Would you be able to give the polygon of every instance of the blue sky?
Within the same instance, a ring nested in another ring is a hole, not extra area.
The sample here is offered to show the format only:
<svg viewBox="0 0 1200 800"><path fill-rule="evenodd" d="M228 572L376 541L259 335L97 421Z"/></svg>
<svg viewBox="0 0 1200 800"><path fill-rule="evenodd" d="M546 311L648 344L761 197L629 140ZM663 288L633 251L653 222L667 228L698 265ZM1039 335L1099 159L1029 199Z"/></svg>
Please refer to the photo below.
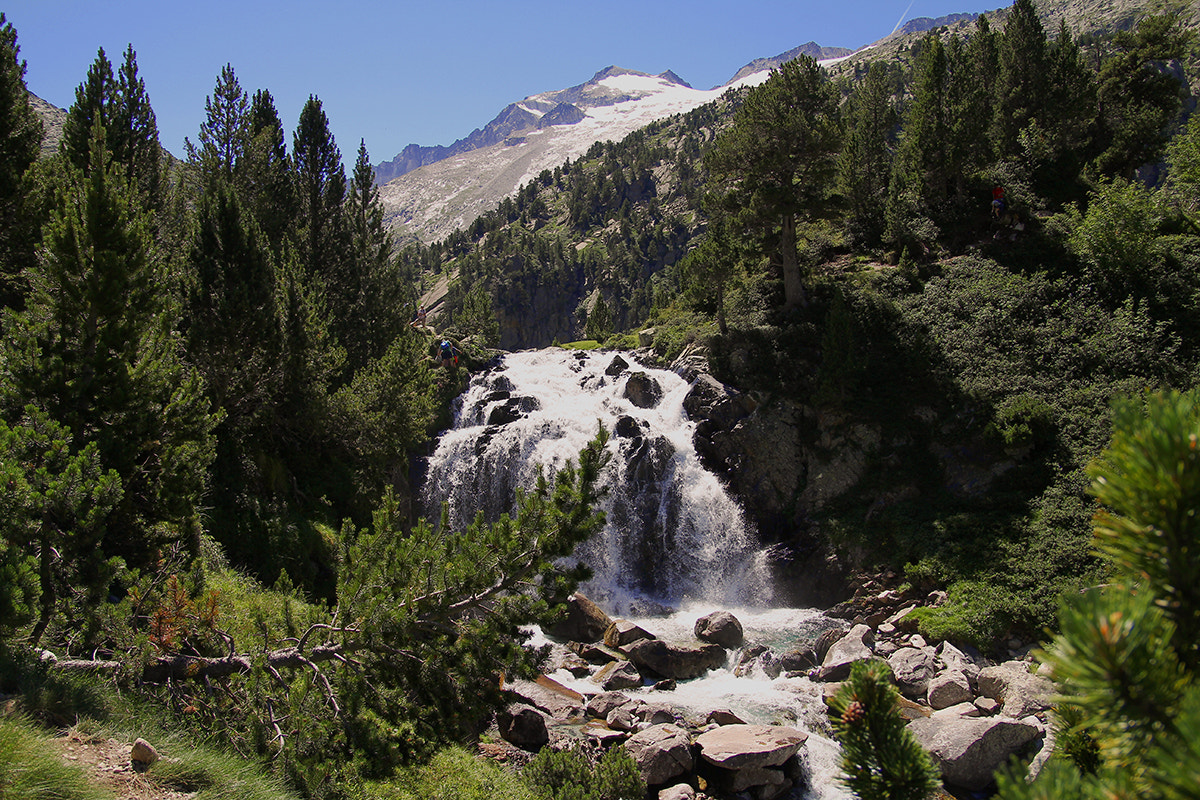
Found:
<svg viewBox="0 0 1200 800"><path fill-rule="evenodd" d="M698 90L721 85L753 58L774 56L811 40L826 46L858 47L888 35L901 20L991 9L1008 4L975 0L856 0L852 2L761 0L444 0L437 2L230 0L9 0L0 8L16 29L30 91L55 105L68 108L100 46L115 65L131 43L158 121L162 145L182 156L184 136L196 140L205 105L223 65L232 64L244 90L269 89L289 133L310 93L321 99L340 149L349 165L363 138L375 164L392 157L408 144L449 144L485 124L507 104L534 93L575 86L610 64L655 74L671 69Z"/></svg>

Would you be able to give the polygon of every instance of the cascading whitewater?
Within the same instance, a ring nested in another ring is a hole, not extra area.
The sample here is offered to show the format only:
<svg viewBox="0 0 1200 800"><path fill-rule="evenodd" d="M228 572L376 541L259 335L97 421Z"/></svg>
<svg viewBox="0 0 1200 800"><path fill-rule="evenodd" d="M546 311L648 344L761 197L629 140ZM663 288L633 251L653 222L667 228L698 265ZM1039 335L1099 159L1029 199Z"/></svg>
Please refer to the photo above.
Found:
<svg viewBox="0 0 1200 800"><path fill-rule="evenodd" d="M584 590L616 612L643 598L672 605L690 599L741 608L769 602L768 553L757 546L755 534L738 505L714 475L703 468L692 444L693 427L682 406L690 385L673 372L643 367L621 355L552 349L507 354L499 367L473 378L466 392L457 400L455 425L442 436L429 462L422 502L428 518L438 520L443 502L449 503L450 525L461 528L480 512L491 522L512 508L517 488L533 487L539 467L549 474L576 457L602 424L612 435L608 446L614 455L602 480L609 493L603 504L608 522L602 534L582 546L575 555L594 569L594 577Z"/></svg>

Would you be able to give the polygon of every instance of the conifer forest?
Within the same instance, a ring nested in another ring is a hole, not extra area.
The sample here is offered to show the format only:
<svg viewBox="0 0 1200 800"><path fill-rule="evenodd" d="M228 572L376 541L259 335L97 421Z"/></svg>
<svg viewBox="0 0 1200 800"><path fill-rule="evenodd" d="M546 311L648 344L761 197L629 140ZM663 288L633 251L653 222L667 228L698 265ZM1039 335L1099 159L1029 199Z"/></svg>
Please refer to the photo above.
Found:
<svg viewBox="0 0 1200 800"><path fill-rule="evenodd" d="M509 516L456 529L420 515L418 465L451 421L453 401L501 351L566 345L632 352L663 366L698 350L715 378L766 403L784 397L823 417L876 426L900 446L865 465L860 485L795 524L759 525L777 545L835 555L846 576L891 575L896 584L947 593L947 603L919 612L922 636L988 651L1016 635L1032 642L1056 684L1056 751L1035 782L1003 770L990 792L1004 798L1196 797L1200 770L1200 340L1200 41L1194 9L1163 3L1088 33L1044 26L1034 0L1021 0L963 26L931 29L889 55L822 65L804 55L710 105L659 121L542 174L467 227L432 244L392 236L366 146L335 142L320 98L311 95L296 121L281 119L269 89L242 86L232 64L220 71L182 160L164 150L133 45L115 58L99 50L53 142L27 92L18 31L0 14L0 700L0 797L104 797L57 774L26 742L87 720L105 737L137 727L208 755L174 784L201 797L404 798L432 797L637 798L648 790L620 747L598 759L544 750L522 768L475 757L482 730L505 703L504 680L537 677L547 654L526 646L533 626L550 627L589 571L569 556L601 528L606 429L565 467L523 489ZM933 797L939 781L903 732L885 674L859 668L831 701L829 737L841 740L848 789L858 797ZM982 492L949 490L936 448L976 453L1006 467ZM429 328L409 323L436 285L447 288ZM926 778L887 783L901 762ZM443 338L460 354L452 366L436 357Z"/></svg>

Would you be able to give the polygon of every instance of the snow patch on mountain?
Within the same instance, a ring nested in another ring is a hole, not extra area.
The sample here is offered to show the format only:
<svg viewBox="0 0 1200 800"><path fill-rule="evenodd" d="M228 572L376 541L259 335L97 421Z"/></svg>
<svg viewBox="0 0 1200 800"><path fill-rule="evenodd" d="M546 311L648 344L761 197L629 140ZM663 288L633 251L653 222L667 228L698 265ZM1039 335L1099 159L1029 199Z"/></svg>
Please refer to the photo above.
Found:
<svg viewBox="0 0 1200 800"><path fill-rule="evenodd" d="M530 96L514 106L540 118L568 103L582 113L573 124L555 124L514 132L502 142L457 154L399 176L379 188L387 224L396 234L429 243L445 238L448 234L467 225L542 172L583 156L596 141L617 141L654 121L686 112L719 98L727 89L760 84L769 77L770 70L748 75L717 89L695 90L671 73L654 76L611 67L598 73L590 82L569 89Z"/></svg>

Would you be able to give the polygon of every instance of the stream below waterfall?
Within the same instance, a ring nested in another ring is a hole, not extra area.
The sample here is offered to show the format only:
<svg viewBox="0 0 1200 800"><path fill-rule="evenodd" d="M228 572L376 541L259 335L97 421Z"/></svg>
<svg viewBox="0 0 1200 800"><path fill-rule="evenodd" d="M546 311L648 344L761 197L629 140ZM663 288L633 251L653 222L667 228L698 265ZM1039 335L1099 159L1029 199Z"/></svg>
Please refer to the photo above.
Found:
<svg viewBox="0 0 1200 800"><path fill-rule="evenodd" d="M694 620L715 609L729 610L741 621L747 645L762 644L781 654L797 644L810 643L820 628L829 626L818 610L775 607L772 603L772 553L759 544L753 526L717 477L703 467L692 444L694 427L683 407L690 384L674 372L641 366L627 354L550 349L506 354L496 368L474 376L466 392L455 402L453 428L443 434L428 462L421 505L428 519L439 519L443 502L448 505L451 526L463 527L480 512L490 521L511 510L517 488L532 486L540 467L548 473L574 459L602 424L610 433L611 460L601 481L609 491L602 505L608 520L603 532L574 553L595 573L581 590L611 616L628 619L666 641L692 639ZM669 691L653 690L653 700L699 716L715 708L728 708L748 722L792 725L811 734L806 747L808 786L800 797L823 800L852 796L836 781L839 753L829 731L820 687L803 677L769 679L765 674L733 675L738 652L732 652L727 665ZM568 686L594 694L597 687L562 671L551 676Z"/></svg>

